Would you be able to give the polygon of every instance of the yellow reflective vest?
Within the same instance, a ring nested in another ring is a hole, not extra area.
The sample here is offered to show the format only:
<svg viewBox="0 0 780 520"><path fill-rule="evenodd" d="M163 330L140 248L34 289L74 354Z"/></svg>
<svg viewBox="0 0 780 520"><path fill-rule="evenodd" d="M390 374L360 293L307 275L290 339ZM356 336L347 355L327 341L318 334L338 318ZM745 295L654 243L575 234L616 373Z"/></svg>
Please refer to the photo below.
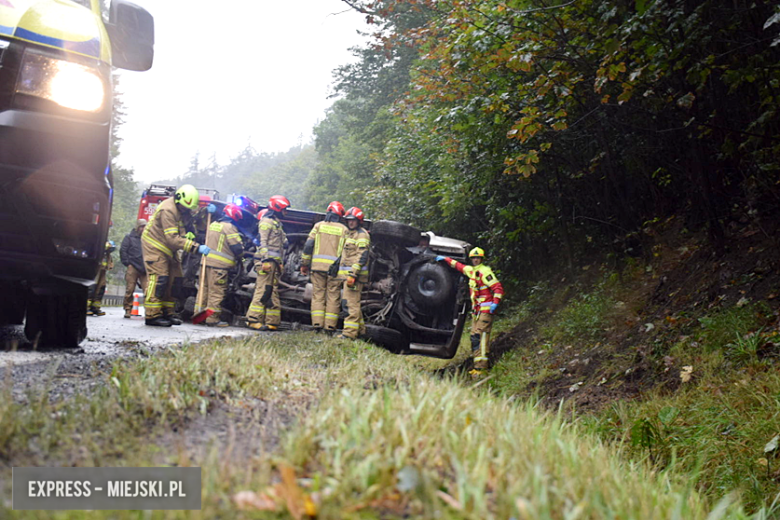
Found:
<svg viewBox="0 0 780 520"><path fill-rule="evenodd" d="M275 260L281 265L283 258L284 243L286 239L286 235L283 229L281 222L275 218L263 217L258 224L258 233L260 244L254 256L255 260Z"/></svg>
<svg viewBox="0 0 780 520"><path fill-rule="evenodd" d="M308 238L309 241L313 241L313 249L311 254L305 253L302 256L302 265L307 266L311 266L311 271L326 272L342 253L344 247L347 228L339 222L333 222L321 221L316 223L310 232Z"/></svg>
<svg viewBox="0 0 780 520"><path fill-rule="evenodd" d="M197 250L200 245L194 241L180 235L185 232L179 210L175 203L174 198L170 197L159 204L144 230L141 238L142 242L155 249L167 256L173 258L176 251L181 250L188 253Z"/></svg>
<svg viewBox="0 0 780 520"><path fill-rule="evenodd" d="M348 229L345 238L345 243L341 257L342 257L339 272L339 277L355 276L359 282L366 283L369 277L368 263L370 240L370 234L360 226L354 230Z"/></svg>
<svg viewBox="0 0 780 520"><path fill-rule="evenodd" d="M240 233L232 223L226 222L215 222L210 224L209 228L206 235L206 244L211 250L206 257L206 267L228 269L236 265L237 260L234 255L230 246L238 245L243 246Z"/></svg>

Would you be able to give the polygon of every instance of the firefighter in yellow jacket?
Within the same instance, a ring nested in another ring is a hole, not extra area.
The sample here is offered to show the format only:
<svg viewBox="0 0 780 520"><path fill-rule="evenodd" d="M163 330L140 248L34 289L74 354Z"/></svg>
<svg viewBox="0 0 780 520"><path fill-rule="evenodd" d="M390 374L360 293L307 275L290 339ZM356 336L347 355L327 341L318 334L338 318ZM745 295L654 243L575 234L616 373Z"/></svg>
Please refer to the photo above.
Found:
<svg viewBox="0 0 780 520"><path fill-rule="evenodd" d="M222 217L216 222L211 223L206 234L206 245L210 250L204 258L206 265L206 278L204 286L205 295L198 295L198 302L205 302L206 310L213 311L206 320L205 326L226 327L231 324L221 319L222 305L226 293L230 270L235 268L238 263L243 260L243 242L240 233L235 224L242 219L242 211L236 204L228 204L224 208ZM207 208L210 213L216 212L216 206L211 203Z"/></svg>
<svg viewBox="0 0 780 520"><path fill-rule="evenodd" d="M469 252L470 266L461 263L451 258L440 255L436 257L436 261L442 261L468 278L469 288L472 307L471 345L474 362L474 368L471 372L472 376L479 377L489 366L488 356L493 317L501 302L504 295L503 287L490 267L484 263L485 253L483 249L476 247Z"/></svg>
<svg viewBox="0 0 780 520"><path fill-rule="evenodd" d="M342 254L347 228L338 220L345 215L344 207L340 202L334 201L329 204L324 221L317 222L312 229L304 246L301 267L301 274L305 276L310 275L313 288L311 307L311 317L312 325L317 333L323 329L331 332L336 330L340 305L342 280L338 276L339 265L337 261Z"/></svg>
<svg viewBox="0 0 780 520"><path fill-rule="evenodd" d="M339 271L339 277L344 279L342 298L346 301L348 316L344 319L343 332L339 337L350 339L355 339L360 335L365 334L365 326L360 306L362 289L369 276L368 265L370 241L370 235L362 226L364 219L364 212L359 208L353 207L346 211L345 218L348 228L345 243L341 257L341 265Z"/></svg>
<svg viewBox="0 0 780 520"><path fill-rule="evenodd" d="M259 212L258 235L254 242L257 248L254 258L257 277L254 294L247 315L247 323L249 327L256 330L271 331L277 330L281 321L281 303L278 290L278 286L283 266L283 254L286 240L286 236L279 218L285 215L291 203L286 197L277 195L270 198L267 209Z"/></svg>
<svg viewBox="0 0 780 520"><path fill-rule="evenodd" d="M171 292L175 277L182 277L182 267L177 255L179 250L189 253L198 252L206 256L210 250L206 245L200 245L192 239L182 236L184 232L182 215L197 210L199 199L198 189L191 185L184 185L176 190L174 196L161 202L150 219L141 237L144 260L148 276L147 289L145 297L145 325L168 327L182 324L181 319L174 315L174 300Z"/></svg>
<svg viewBox="0 0 780 520"><path fill-rule="evenodd" d="M101 308L103 298L105 293L107 282L107 271L112 270L114 265L111 253L115 251L115 245L113 241L107 241L105 247L100 270L96 279L95 284L90 290L90 298L87 303L87 315L102 316L106 314Z"/></svg>

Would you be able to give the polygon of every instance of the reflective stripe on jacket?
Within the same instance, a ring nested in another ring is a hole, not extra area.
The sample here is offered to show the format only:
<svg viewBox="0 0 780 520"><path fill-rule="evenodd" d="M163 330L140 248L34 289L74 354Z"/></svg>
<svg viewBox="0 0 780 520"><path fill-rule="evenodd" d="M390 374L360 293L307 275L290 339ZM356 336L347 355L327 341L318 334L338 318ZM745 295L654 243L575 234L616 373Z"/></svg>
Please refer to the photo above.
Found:
<svg viewBox="0 0 780 520"><path fill-rule="evenodd" d="M199 244L180 235L184 233L181 215L172 196L159 204L155 212L151 217L141 237L143 242L161 252L167 256L173 258L175 252L181 249L188 253L197 250Z"/></svg>
<svg viewBox="0 0 780 520"><path fill-rule="evenodd" d="M347 229L339 273L339 277L355 276L359 281L364 283L368 281L369 276L368 263L370 240L370 234L360 226L354 230Z"/></svg>
<svg viewBox="0 0 780 520"><path fill-rule="evenodd" d="M313 249L311 254L302 254L302 265L311 266L311 271L327 272L330 267L342 253L344 246L347 229L344 225L339 222L332 222L320 221L314 225L308 237L307 241L313 241Z"/></svg>
<svg viewBox="0 0 780 520"><path fill-rule="evenodd" d="M276 218L268 217L263 217L258 224L258 235L260 244L254 256L255 260L263 260L272 259L281 263L283 256L284 244L286 237L282 224Z"/></svg>
<svg viewBox="0 0 780 520"><path fill-rule="evenodd" d="M491 268L483 263L477 266L468 266L450 258L445 258L448 264L469 278L469 287L473 314L488 313L492 303L500 304L502 298L504 294L503 287L496 277Z"/></svg>
<svg viewBox="0 0 780 520"><path fill-rule="evenodd" d="M211 250L206 259L206 264L208 267L229 268L236 265L236 259L230 246L242 245L241 236L236 227L231 222L212 222L206 234L206 244Z"/></svg>

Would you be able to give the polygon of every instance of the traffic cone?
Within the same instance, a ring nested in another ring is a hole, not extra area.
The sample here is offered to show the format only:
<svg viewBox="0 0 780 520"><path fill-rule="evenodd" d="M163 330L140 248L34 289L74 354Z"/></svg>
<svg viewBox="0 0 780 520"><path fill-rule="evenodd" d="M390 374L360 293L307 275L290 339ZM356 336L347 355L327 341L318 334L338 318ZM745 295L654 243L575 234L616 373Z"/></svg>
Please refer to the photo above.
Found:
<svg viewBox="0 0 780 520"><path fill-rule="evenodd" d="M134 293L133 296L133 305L131 313L131 316L141 316L139 310L141 293Z"/></svg>

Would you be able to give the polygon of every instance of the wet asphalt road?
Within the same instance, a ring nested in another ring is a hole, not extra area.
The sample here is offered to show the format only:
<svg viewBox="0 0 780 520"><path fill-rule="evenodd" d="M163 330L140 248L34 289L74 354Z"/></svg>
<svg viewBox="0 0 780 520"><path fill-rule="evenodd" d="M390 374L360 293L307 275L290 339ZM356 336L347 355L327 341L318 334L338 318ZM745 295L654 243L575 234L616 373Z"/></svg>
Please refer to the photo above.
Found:
<svg viewBox="0 0 780 520"><path fill-rule="evenodd" d="M121 358L145 357L168 348L174 348L184 343L196 343L218 337L239 337L260 334L240 327L215 328L187 323L169 328L145 326L143 317L123 318L124 312L122 308L104 308L107 314L101 317L88 317L88 331L87 338L78 349L36 351L27 346L13 348L15 338L23 338L22 328L0 330L0 335L7 345L11 344L12 350L0 351L0 376L7 383L11 383L14 400L24 402L45 390L49 395L49 399L55 400L89 392L93 388L104 383L114 361Z"/></svg>
<svg viewBox="0 0 780 520"><path fill-rule="evenodd" d="M144 347L150 351L163 347L180 344L187 342L194 343L212 338L228 336L233 337L244 336L257 333L244 328L233 327L223 328L215 328L187 323L169 328L145 326L143 317L123 318L124 312L122 308L103 308L107 315L99 317L88 316L87 320L88 330L87 338L76 352L72 350L52 350L41 352L22 347L15 351L0 351L0 367L41 362L64 356L80 355L89 357L93 356L120 355L130 347ZM6 338L22 337L22 330L4 330Z"/></svg>

